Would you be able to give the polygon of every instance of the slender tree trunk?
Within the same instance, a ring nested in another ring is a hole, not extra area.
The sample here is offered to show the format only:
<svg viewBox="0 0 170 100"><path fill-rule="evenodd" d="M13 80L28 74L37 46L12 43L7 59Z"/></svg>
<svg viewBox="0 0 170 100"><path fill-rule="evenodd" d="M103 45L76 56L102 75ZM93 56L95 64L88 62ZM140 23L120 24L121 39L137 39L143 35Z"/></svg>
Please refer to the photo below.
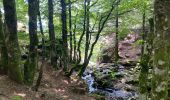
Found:
<svg viewBox="0 0 170 100"><path fill-rule="evenodd" d="M77 14L76 17L74 25L73 36L74 46L73 57L73 61L77 62L77 50L76 52L77 48L76 37L76 32L77 24L76 26L77 20Z"/></svg>
<svg viewBox="0 0 170 100"><path fill-rule="evenodd" d="M55 38L54 26L53 21L53 11L54 13L53 8L53 0L48 0L48 18L49 22L48 23L49 31L50 45L50 52L51 64L54 65L52 66L56 68L57 64L56 66L57 59L56 58L56 53Z"/></svg>
<svg viewBox="0 0 170 100"><path fill-rule="evenodd" d="M99 38L101 33L104 28L105 25L109 18L111 14L114 9L114 7L113 5L109 12L107 16L105 17L107 18L101 17L101 19L99 21L99 25L97 34L95 40L92 44L88 57L86 62L84 62L82 67L79 73L79 76L82 76L84 71L85 71L86 68L89 63L90 60L93 53L94 48Z"/></svg>
<svg viewBox="0 0 170 100"><path fill-rule="evenodd" d="M146 15L144 10L143 17L143 22L142 29L143 27L142 31L143 29L142 37L143 43L142 41L141 52L141 57L144 53L144 49L145 41L146 34L145 29L145 24L146 20L145 22L146 17L145 19Z"/></svg>
<svg viewBox="0 0 170 100"><path fill-rule="evenodd" d="M89 6L90 4L90 0L85 1L87 2L87 11L86 9L87 13L87 17L85 18L87 18L86 23L86 37L85 50L84 63L87 62L88 58L89 44L89 37L90 39L89 35L90 37L89 33L90 34L89 30L90 24L89 26L90 22L89 24L90 20L90 17L89 19L90 10L89 12L90 8Z"/></svg>
<svg viewBox="0 0 170 100"><path fill-rule="evenodd" d="M153 63L153 68L152 93L152 100L168 100L168 82L169 78L168 74L170 65L170 49L169 51L170 45L170 1L168 0L155 0L154 7L155 25L154 32L155 30L154 46Z"/></svg>
<svg viewBox="0 0 170 100"><path fill-rule="evenodd" d="M29 56L25 64L24 69L24 73L25 83L29 85L33 85L31 84L33 83L36 70L37 66L38 55L37 52L38 41L37 32L37 20L38 8L37 10L38 6L37 8L38 3L37 0L28 0L28 7L29 23L29 33L30 43L29 52Z"/></svg>
<svg viewBox="0 0 170 100"><path fill-rule="evenodd" d="M62 27L62 35L63 45L63 49L64 53L62 55L63 60L64 64L64 69L62 70L66 71L67 70L68 62L68 50L67 35L68 35L67 30L67 22L66 9L66 5L65 0L60 0L62 9L61 15Z"/></svg>
<svg viewBox="0 0 170 100"><path fill-rule="evenodd" d="M116 30L115 43L115 56L114 54L115 58L115 64L117 65L119 57L118 51L119 53L118 49L119 47L118 43L119 45L118 41L119 27L119 13L118 15L119 11L118 12L119 8L118 10L119 6L119 2L117 2L116 7L117 5L116 10ZM119 0L119 1L120 1L121 0Z"/></svg>
<svg viewBox="0 0 170 100"><path fill-rule="evenodd" d="M72 16L71 9L71 0L69 0L69 25L70 39L70 55L69 59L70 57L70 62L72 62L72 54L73 50L72 39L72 19L71 14Z"/></svg>
<svg viewBox="0 0 170 100"><path fill-rule="evenodd" d="M34 90L37 91L38 91L40 85L43 75L43 70L45 63L45 39L43 29L41 18L40 7L39 8L40 4L39 0L38 1L38 17L39 21L40 31L42 38L42 42L41 40L42 44L42 63L40 67L39 74L36 84L34 87Z"/></svg>
<svg viewBox="0 0 170 100"><path fill-rule="evenodd" d="M86 23L87 17L86 19L87 15L87 9L86 2L88 1L84 0L84 18L83 29L83 33L82 33L78 42L78 46L77 49L79 58L78 56L78 63L77 61L78 65L81 61L81 50L80 49L82 40L84 35L85 35L86 27Z"/></svg>
<svg viewBox="0 0 170 100"><path fill-rule="evenodd" d="M0 75L2 73L3 74L7 74L8 70L8 65L7 67L8 63L8 54L6 45L4 31L2 19L2 14L0 10L0 56L1 54L0 59L0 63L1 61L0 66Z"/></svg>
<svg viewBox="0 0 170 100"><path fill-rule="evenodd" d="M19 47L18 39L17 34L17 22L16 7L15 0L3 0L4 9L5 13L5 21L8 33L5 34L8 34L8 41L7 45L8 55L8 61L9 73L9 77L14 80L20 83L24 82L23 81L23 75L22 73L20 64L21 60L21 53Z"/></svg>
<svg viewBox="0 0 170 100"><path fill-rule="evenodd" d="M140 99L145 100L149 99L148 98L148 94L147 87L148 79L149 63L151 54L148 53L150 53L147 49L148 46L150 46L150 44L146 44L145 42L142 43L141 52L141 58L140 65L141 67L139 79L140 93ZM150 38L151 37L146 37L145 22L146 17L145 12L144 10L143 17L143 26L142 24L143 28L142 37L143 41L146 41L146 38ZM151 34L153 33L148 33Z"/></svg>

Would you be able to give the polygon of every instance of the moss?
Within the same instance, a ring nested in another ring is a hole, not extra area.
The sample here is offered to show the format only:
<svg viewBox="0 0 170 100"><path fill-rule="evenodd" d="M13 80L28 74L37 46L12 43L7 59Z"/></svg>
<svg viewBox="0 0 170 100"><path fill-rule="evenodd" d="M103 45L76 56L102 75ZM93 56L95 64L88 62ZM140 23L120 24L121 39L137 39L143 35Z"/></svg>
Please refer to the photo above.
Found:
<svg viewBox="0 0 170 100"><path fill-rule="evenodd" d="M36 70L37 66L37 54L35 54L36 56L32 58L33 57L29 57L25 64L24 65L24 83L28 85L32 85L33 83Z"/></svg>
<svg viewBox="0 0 170 100"><path fill-rule="evenodd" d="M19 83L23 83L23 77L21 65L21 57L20 59L21 55L20 51L16 42L12 42L11 40L9 45L8 43L8 54L9 56L8 61L9 73L9 77L13 80L14 80Z"/></svg>
<svg viewBox="0 0 170 100"><path fill-rule="evenodd" d="M154 4L155 10L155 34L158 36L155 36L154 43L153 68L152 88L152 99L155 100L168 100L168 84L169 74L168 74L170 66L170 49L169 51L170 43L170 37L169 33L170 25L170 11L167 11L168 8L169 10L169 5L170 1L168 0L155 0L155 6Z"/></svg>
<svg viewBox="0 0 170 100"><path fill-rule="evenodd" d="M20 96L14 96L12 100L22 100L22 97Z"/></svg>

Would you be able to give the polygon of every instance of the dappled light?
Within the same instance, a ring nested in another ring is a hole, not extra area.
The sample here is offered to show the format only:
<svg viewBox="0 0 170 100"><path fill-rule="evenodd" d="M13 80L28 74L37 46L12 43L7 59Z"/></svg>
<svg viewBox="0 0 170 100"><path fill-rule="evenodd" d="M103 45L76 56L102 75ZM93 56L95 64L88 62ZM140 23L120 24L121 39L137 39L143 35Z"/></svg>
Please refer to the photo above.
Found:
<svg viewBox="0 0 170 100"><path fill-rule="evenodd" d="M170 0L0 0L0 100L170 100L170 83L169 81L170 63Z"/></svg>

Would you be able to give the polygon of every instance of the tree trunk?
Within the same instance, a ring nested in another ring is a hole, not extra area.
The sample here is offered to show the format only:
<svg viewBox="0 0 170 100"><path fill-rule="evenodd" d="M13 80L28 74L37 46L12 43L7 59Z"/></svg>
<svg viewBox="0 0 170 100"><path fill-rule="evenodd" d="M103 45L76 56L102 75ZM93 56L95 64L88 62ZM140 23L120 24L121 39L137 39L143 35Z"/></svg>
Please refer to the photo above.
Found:
<svg viewBox="0 0 170 100"><path fill-rule="evenodd" d="M69 28L70 36L69 34L70 38L70 55L69 59L70 57L70 62L72 62L72 54L73 50L72 39L72 19L71 14L72 16L71 9L71 0L69 0Z"/></svg>
<svg viewBox="0 0 170 100"><path fill-rule="evenodd" d="M148 51L147 50L146 52L147 48L146 49L147 45L150 45L145 43L146 42L143 42L147 40L145 39L150 37L146 37L145 22L146 17L145 13L145 9L144 7L143 16L143 23L142 27L143 27L142 37L143 43L142 41L141 52L141 58L140 65L141 67L139 79L140 93L140 99L145 100L147 100L148 96L147 86L148 78L149 64L150 56ZM151 32L150 34L152 34Z"/></svg>
<svg viewBox="0 0 170 100"><path fill-rule="evenodd" d="M37 4L38 4L37 0L28 0L28 6L29 10L28 8L29 22L29 33L30 43L29 52L29 56L25 64L24 69L24 75L25 83L29 85L33 85L31 84L33 83L36 70L37 66L37 60L38 56L37 51L38 40L37 33L37 17L38 11L37 7L38 9Z"/></svg>
<svg viewBox="0 0 170 100"><path fill-rule="evenodd" d="M89 37L90 39L89 35L90 37L89 33L90 35L89 29L90 25L89 27L90 22L89 24L90 20L90 17L89 19L90 16L89 17L90 12L89 10L90 10L89 4L90 6L90 0L86 0L88 1L84 1L87 2L87 11L86 9L87 12L86 19L87 17L86 22L86 27L85 25L86 29L86 39L85 46L85 50L84 63L87 62L88 58L89 44Z"/></svg>
<svg viewBox="0 0 170 100"><path fill-rule="evenodd" d="M79 73L79 76L82 76L84 71L85 71L86 68L89 63L90 60L93 53L94 48L99 38L102 31L103 30L106 23L111 15L112 11L114 10L114 6L112 6L107 16L106 15L106 19L105 17L101 17L101 19L99 21L99 25L97 34L95 40L92 44L90 51L88 55L87 61L83 63L83 65Z"/></svg>
<svg viewBox="0 0 170 100"><path fill-rule="evenodd" d="M56 53L55 38L54 26L53 21L53 11L54 13L53 8L53 0L48 0L48 18L49 22L48 23L49 31L50 45L50 52L51 64L54 65L52 66L56 68L57 64L56 65L57 60Z"/></svg>
<svg viewBox="0 0 170 100"><path fill-rule="evenodd" d="M118 51L119 53L118 49L119 47L118 42L120 41L118 41L119 27L119 13L118 15L119 11L118 12L119 8L118 10L119 6L119 2L117 2L116 7L116 30L115 43L115 51L114 49L115 53L114 52L115 56L114 54L115 58L114 61L115 59L115 64L117 65L119 57ZM120 1L121 0L119 0L119 1Z"/></svg>
<svg viewBox="0 0 170 100"><path fill-rule="evenodd" d="M7 45L8 55L8 62L9 72L9 76L11 79L16 81L17 82L22 83L23 81L23 75L22 73L20 64L21 60L21 53L19 47L18 39L17 34L17 20L16 9L15 0L3 0L4 9L5 13L5 21L8 33L5 34L8 34L8 41Z"/></svg>
<svg viewBox="0 0 170 100"><path fill-rule="evenodd" d="M74 23L74 30L73 30L73 41L74 41L73 61L77 62L77 43L76 43L76 29L77 29L77 25L76 24L77 23L77 15L76 15L75 23ZM78 13L77 13L78 14Z"/></svg>
<svg viewBox="0 0 170 100"><path fill-rule="evenodd" d="M170 64L170 49L169 51L170 45L170 1L168 0L155 0L154 7L155 25L154 32L155 30L154 46L153 63L153 72L152 89L152 100L168 100L168 82L169 78L168 75Z"/></svg>
<svg viewBox="0 0 170 100"><path fill-rule="evenodd" d="M87 15L87 9L86 2L88 1L84 0L84 18L83 29L83 33L82 33L78 42L77 50L78 52L78 59L77 63L79 64L81 61L81 50L80 49L82 40L85 34L86 28L86 23L87 17L86 19Z"/></svg>
<svg viewBox="0 0 170 100"><path fill-rule="evenodd" d="M62 70L66 71L67 70L68 62L68 50L67 35L68 35L67 32L67 23L66 19L67 21L66 12L66 5L65 0L61 0L60 3L61 1L62 12L61 13L62 27L62 35L63 45L63 49L64 53L62 55L63 60L64 64L64 69Z"/></svg>
<svg viewBox="0 0 170 100"><path fill-rule="evenodd" d="M40 4L39 0L38 1L38 17L39 21L40 31L42 38L42 42L41 40L42 44L42 61L40 62L42 62L39 70L39 74L35 87L34 85L34 90L37 91L38 91L41 81L43 77L43 70L45 63L45 41L44 37L45 39L44 34L42 24L41 18L40 7L39 8Z"/></svg>
<svg viewBox="0 0 170 100"><path fill-rule="evenodd" d="M0 63L1 61L0 66L0 74L7 74L8 70L8 65L7 67L8 63L8 56L6 44L5 39L4 31L2 19L2 14L0 10Z"/></svg>

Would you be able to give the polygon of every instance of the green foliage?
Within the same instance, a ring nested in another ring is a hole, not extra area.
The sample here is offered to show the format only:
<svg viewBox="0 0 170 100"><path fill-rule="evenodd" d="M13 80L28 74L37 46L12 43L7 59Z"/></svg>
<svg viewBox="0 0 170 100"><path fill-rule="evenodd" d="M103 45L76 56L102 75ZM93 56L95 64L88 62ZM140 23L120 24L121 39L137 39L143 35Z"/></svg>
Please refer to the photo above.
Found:
<svg viewBox="0 0 170 100"><path fill-rule="evenodd" d="M22 100L22 97L20 96L14 96L12 100Z"/></svg>
<svg viewBox="0 0 170 100"><path fill-rule="evenodd" d="M116 75L115 71L112 71L110 75L111 75L112 79L115 79L115 75Z"/></svg>
<svg viewBox="0 0 170 100"><path fill-rule="evenodd" d="M141 45L145 42L144 41L140 39L136 41L136 45Z"/></svg>
<svg viewBox="0 0 170 100"><path fill-rule="evenodd" d="M25 22L23 23L27 22L27 16L28 8L28 4L24 1L26 0L16 0L16 4L17 16L19 18L16 18L20 20L18 21Z"/></svg>

